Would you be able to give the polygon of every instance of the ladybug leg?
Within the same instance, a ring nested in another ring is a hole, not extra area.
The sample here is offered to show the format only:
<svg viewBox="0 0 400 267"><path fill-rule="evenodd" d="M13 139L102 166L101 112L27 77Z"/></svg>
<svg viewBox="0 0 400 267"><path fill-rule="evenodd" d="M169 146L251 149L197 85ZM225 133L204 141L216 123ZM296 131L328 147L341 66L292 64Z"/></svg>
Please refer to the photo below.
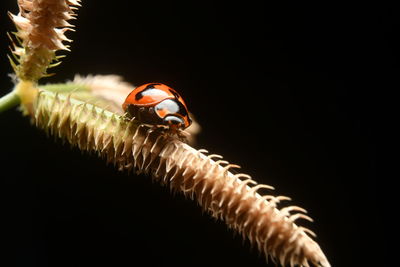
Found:
<svg viewBox="0 0 400 267"><path fill-rule="evenodd" d="M168 129L162 126L158 125L151 125L150 130L150 131L155 132L157 132L157 134L164 135L168 135L169 133Z"/></svg>
<svg viewBox="0 0 400 267"><path fill-rule="evenodd" d="M179 129L177 129L170 131L171 133L171 135L175 135L179 140L185 143L188 143L188 138L190 134L190 133L187 132L183 130Z"/></svg>
<svg viewBox="0 0 400 267"><path fill-rule="evenodd" d="M158 126L158 125L152 125L150 129L151 129L151 131L160 132L163 130L160 128L163 128Z"/></svg>

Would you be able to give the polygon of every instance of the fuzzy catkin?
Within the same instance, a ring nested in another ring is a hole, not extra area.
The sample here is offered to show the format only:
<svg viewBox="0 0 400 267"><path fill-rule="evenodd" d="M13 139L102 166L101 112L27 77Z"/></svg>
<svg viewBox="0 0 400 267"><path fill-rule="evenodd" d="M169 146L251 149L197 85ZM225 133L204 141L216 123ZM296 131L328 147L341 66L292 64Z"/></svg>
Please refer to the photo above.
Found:
<svg viewBox="0 0 400 267"><path fill-rule="evenodd" d="M67 46L62 42L70 40L65 35L66 31L71 30L72 25L67 21L74 18L75 14L74 12L75 6L79 6L79 0L18 0L19 12L17 15L9 14L17 29L15 35L19 44L14 42L12 38L13 47L12 52L15 56L11 63L17 75L21 80L30 81L37 81L42 77L47 75L47 69L52 66L49 64L56 59L55 51L60 50L69 50Z"/></svg>
<svg viewBox="0 0 400 267"><path fill-rule="evenodd" d="M225 221L227 225L249 239L265 256L282 265L299 266L317 266L326 267L331 266L317 243L308 236L309 230L298 226L293 222L298 218L309 218L303 214L304 210L293 205L279 210L276 205L279 201L289 199L281 196L261 195L256 192L262 187L271 188L265 185L258 185L246 174L233 174L229 169L236 167L224 161L217 155L206 155L204 150L196 150L175 137L159 129L150 128L135 121L129 121L122 117L111 112L80 101L75 100L67 96L41 91L38 96L31 116L33 121L38 127L42 128L50 134L63 139L85 151L94 151L109 162L115 164L119 169L149 174L154 180L197 201L202 208L214 217ZM291 215L292 210L298 212Z"/></svg>

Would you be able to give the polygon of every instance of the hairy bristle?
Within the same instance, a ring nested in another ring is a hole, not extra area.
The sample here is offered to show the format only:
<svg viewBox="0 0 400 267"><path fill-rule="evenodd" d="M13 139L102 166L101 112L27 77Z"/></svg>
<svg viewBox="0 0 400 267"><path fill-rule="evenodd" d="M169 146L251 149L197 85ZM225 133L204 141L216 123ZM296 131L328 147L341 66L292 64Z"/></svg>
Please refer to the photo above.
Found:
<svg viewBox="0 0 400 267"><path fill-rule="evenodd" d="M12 51L16 58L11 62L18 77L22 80L36 81L42 77L47 75L47 69L56 65L51 65L51 61L56 60L55 52L58 50L69 50L68 46L63 43L72 41L65 36L65 32L71 29L72 25L66 21L75 18L74 6L79 6L80 1L74 0L18 0L19 13L16 15L9 13L10 17L15 24L17 29L15 36L11 41L13 46Z"/></svg>
<svg viewBox="0 0 400 267"><path fill-rule="evenodd" d="M133 120L129 121L121 116L94 106L71 98L67 96L41 91L36 102L32 119L35 124L49 133L65 140L83 150L96 152L108 162L116 165L119 169L149 174L154 180L197 201L202 208L214 217L225 221L228 227L239 232L268 257L282 265L299 266L306 266L310 265L328 267L329 263L318 245L308 234L312 232L295 224L296 219L310 219L302 208L295 206L278 209L277 203L291 198L280 196L275 196L268 194L263 196L256 192L262 188L273 190L270 186L257 184L251 177L245 174L233 174L230 169L239 167L225 161L218 155L207 155L205 150L196 150L177 138L159 129L150 128Z"/></svg>

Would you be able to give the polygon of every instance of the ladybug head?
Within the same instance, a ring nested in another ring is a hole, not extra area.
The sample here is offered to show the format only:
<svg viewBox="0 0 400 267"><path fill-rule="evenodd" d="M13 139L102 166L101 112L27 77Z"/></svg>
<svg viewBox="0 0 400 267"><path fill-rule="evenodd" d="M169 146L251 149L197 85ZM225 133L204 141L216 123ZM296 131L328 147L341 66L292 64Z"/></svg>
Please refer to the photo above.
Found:
<svg viewBox="0 0 400 267"><path fill-rule="evenodd" d="M155 112L162 120L164 125L167 125L172 128L179 129L184 129L190 126L191 122L186 107L177 99L166 99L155 106Z"/></svg>
<svg viewBox="0 0 400 267"><path fill-rule="evenodd" d="M168 115L163 118L163 120L164 124L169 126L170 128L174 128L178 129L181 128L185 128L188 126L185 126L185 120L179 116L175 115Z"/></svg>

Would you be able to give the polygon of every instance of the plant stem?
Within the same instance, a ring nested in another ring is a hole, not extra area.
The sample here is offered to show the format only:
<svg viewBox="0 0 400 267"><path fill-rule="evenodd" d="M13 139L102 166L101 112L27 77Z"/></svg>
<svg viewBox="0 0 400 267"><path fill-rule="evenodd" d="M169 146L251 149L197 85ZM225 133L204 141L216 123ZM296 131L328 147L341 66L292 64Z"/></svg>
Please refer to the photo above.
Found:
<svg viewBox="0 0 400 267"><path fill-rule="evenodd" d="M14 90L6 95L0 98L0 113L1 113L16 106L20 103L20 99L19 97Z"/></svg>
<svg viewBox="0 0 400 267"><path fill-rule="evenodd" d="M42 85L38 87L41 89L43 89L49 91L63 93L70 92L83 91L87 91L91 90L86 85L76 84L71 82L69 83L62 83L54 84Z"/></svg>

